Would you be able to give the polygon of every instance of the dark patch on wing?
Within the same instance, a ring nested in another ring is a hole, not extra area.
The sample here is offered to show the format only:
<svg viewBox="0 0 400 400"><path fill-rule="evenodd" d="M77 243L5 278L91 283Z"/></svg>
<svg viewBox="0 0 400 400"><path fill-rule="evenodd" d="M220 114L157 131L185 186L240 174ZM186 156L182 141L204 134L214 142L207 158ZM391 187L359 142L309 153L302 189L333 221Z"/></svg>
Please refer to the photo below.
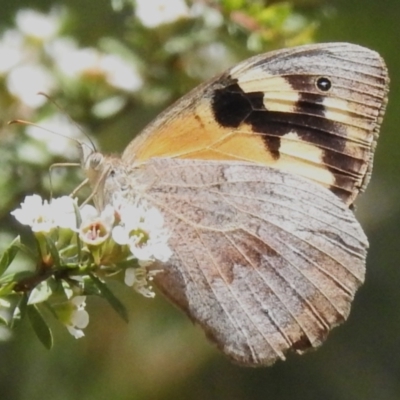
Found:
<svg viewBox="0 0 400 400"><path fill-rule="evenodd" d="M227 85L220 89L215 90L212 99L212 109L216 120L221 126L229 128L237 128L243 123L249 124L254 132L263 133L274 132L273 136L262 136L266 146L275 159L279 159L280 138L278 138L288 132L287 127L283 127L280 123L274 125L268 118L269 112L265 107L263 101L264 93L260 91L248 93L244 92L236 80L228 76L220 83Z"/></svg>
<svg viewBox="0 0 400 400"><path fill-rule="evenodd" d="M323 95L311 93L299 92L299 99L296 105L296 109L299 113L315 115L324 117L325 113L325 106L323 105L324 97Z"/></svg>
<svg viewBox="0 0 400 400"><path fill-rule="evenodd" d="M350 155L345 154L332 151L326 151L323 159L326 164L332 173L339 173L337 172L345 173L350 176L357 177L363 166L368 158L366 149L361 156L361 158L356 158Z"/></svg>
<svg viewBox="0 0 400 400"><path fill-rule="evenodd" d="M285 76L286 80L294 90L298 92L299 97L298 101L296 105L296 111L303 114L309 114L323 117L325 114L325 108L323 104L326 95L319 93L313 93L316 89L315 83L316 84L314 76L309 76L303 74L299 75L291 75Z"/></svg>
<svg viewBox="0 0 400 400"><path fill-rule="evenodd" d="M220 80L220 88L213 91L212 99L212 108L216 121L222 126L228 128L238 128L242 123L250 126L253 132L261 133L266 147L276 160L280 157L281 137L293 131L304 141L318 147L324 151L322 161L336 177L338 173L353 176L358 170L363 161L354 159L343 153L346 147L347 137L346 127L341 123L325 118L324 94L316 93L315 76L299 75L289 75L284 78L299 94L299 100L295 103L295 112L268 111L263 102L264 92L257 92L245 93L236 80L227 75Z"/></svg>
<svg viewBox="0 0 400 400"><path fill-rule="evenodd" d="M236 80L229 77L224 80L221 83L223 87L214 91L212 99L212 108L215 119L221 126L226 127L236 128L241 124L257 109L261 110L265 108L263 104L263 93L261 92L246 93L241 89Z"/></svg>

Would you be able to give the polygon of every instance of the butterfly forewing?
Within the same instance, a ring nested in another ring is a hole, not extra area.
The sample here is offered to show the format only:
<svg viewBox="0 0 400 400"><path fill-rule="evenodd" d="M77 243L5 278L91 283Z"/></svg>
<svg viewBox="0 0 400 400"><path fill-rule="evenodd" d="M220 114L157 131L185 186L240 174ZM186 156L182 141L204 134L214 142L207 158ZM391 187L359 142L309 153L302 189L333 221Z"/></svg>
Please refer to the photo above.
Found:
<svg viewBox="0 0 400 400"><path fill-rule="evenodd" d="M356 45L344 43L328 43L281 50L254 57L241 63L212 81L197 88L176 103L146 128L142 135L131 143L124 153L123 158L131 162L140 162L152 157L162 157L250 161L305 176L329 188L348 204L352 203L359 192L367 183L372 165L371 160L386 102L388 81L387 71L383 61L376 52Z"/></svg>

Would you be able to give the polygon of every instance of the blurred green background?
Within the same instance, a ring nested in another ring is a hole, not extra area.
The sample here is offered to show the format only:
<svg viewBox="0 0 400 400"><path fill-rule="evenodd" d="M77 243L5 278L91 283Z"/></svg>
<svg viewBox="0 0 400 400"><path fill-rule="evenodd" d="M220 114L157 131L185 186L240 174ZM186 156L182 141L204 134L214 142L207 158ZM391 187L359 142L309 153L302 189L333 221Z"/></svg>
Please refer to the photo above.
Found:
<svg viewBox="0 0 400 400"><path fill-rule="evenodd" d="M397 133L400 122L400 113L396 111L400 102L400 2L396 0L367 0L297 1L289 31L281 27L281 8L270 19L274 29L260 37L252 31L252 25L234 24L231 15L211 12L203 1L196 17L149 29L135 19L129 2L101 0L66 0L61 4L51 0L11 1L0 0L0 27L3 32L15 28L15 19L19 10L29 8L48 14L51 10L63 21L57 35L73 38L79 48L96 47L99 52L116 54L135 67L142 78L141 87L121 90L117 83L105 84L108 75L99 67L85 70L79 79L61 73L61 67L54 60L55 44L31 34L22 47L16 40L10 47L20 48L27 63L43 64L51 72L56 83L43 88L88 132L97 140L104 151L120 151L134 135L164 107L199 82L257 51L307 41L350 41L377 50L386 60L391 78L389 102L375 159L373 177L367 192L358 200L356 213L370 240L366 283L357 294L349 321L330 334L326 343L317 351L301 356L289 355L288 360L264 369L247 369L230 364L204 337L203 333L161 296L149 301L117 283L114 288L129 309L130 322L128 326L100 299L89 299L90 322L83 339L75 340L60 325L54 324L56 343L51 352L44 349L27 324L20 325L10 340L0 342L0 400L142 399L209 399L400 400L400 271L398 259L400 255L400 137ZM26 133L24 127L7 126L5 122L16 117L40 122L50 118L57 110L53 104L27 105L15 93L10 94L10 70L2 72L0 102L0 189L1 247L6 246L18 228L8 214L26 194L33 192L48 193L47 167L50 163L63 160L63 152L44 156L48 150ZM61 173L54 183L56 193L68 193L79 177L74 174ZM0 44L0 67L7 55ZM64 125L53 130L69 136ZM209 12L205 18L197 16Z"/></svg>

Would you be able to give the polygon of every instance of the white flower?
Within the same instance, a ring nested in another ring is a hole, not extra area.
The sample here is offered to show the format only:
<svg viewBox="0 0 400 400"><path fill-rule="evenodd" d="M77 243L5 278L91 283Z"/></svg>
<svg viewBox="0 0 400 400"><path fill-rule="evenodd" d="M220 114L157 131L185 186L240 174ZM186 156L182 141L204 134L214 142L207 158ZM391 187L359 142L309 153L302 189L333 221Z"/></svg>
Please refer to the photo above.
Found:
<svg viewBox="0 0 400 400"><path fill-rule="evenodd" d="M53 199L51 203L49 203L38 195L32 195L26 197L21 205L21 207L11 212L11 213L21 224L30 226L33 232L50 232L53 228L58 227L68 228L72 230L76 229L76 222L74 206L74 200L67 196L62 197L57 199Z"/></svg>
<svg viewBox="0 0 400 400"><path fill-rule="evenodd" d="M16 24L21 32L28 36L43 40L50 39L56 35L60 27L60 17L54 11L49 14L45 14L35 11L31 9L24 9L17 12L16 20Z"/></svg>
<svg viewBox="0 0 400 400"><path fill-rule="evenodd" d="M72 198L68 196L64 196L54 199L50 203L54 218L54 221L57 226L61 228L68 228L72 230L76 230L76 220L75 207L77 204L77 200Z"/></svg>
<svg viewBox="0 0 400 400"><path fill-rule="evenodd" d="M77 48L75 42L71 41L61 41L54 50L59 54L54 57L58 66L65 75L73 78L80 77L85 74L99 75L98 67L100 54L95 48Z"/></svg>
<svg viewBox="0 0 400 400"><path fill-rule="evenodd" d="M47 47L49 54L53 57L56 64L65 76L75 79L80 79L83 77L101 77L110 85L117 88L132 92L136 91L142 87L143 81L139 73L132 63L129 63L119 56L111 54L105 54L93 48L78 48L75 42L68 40L59 39Z"/></svg>
<svg viewBox="0 0 400 400"><path fill-rule="evenodd" d="M128 63L119 56L108 54L110 55L105 55L101 58L99 66L104 71L106 78L107 82L112 86L121 89L133 92L136 91L142 87L143 81L137 70L133 66L132 64Z"/></svg>
<svg viewBox="0 0 400 400"><path fill-rule="evenodd" d="M136 0L136 16L144 26L151 28L164 24L171 23L181 18L189 18L189 9L184 0Z"/></svg>
<svg viewBox="0 0 400 400"><path fill-rule="evenodd" d="M190 10L190 16L193 18L202 18L204 21L206 27L213 29L218 28L222 26L224 21L224 18L220 10L216 7L206 2L194 2Z"/></svg>
<svg viewBox="0 0 400 400"><path fill-rule="evenodd" d="M0 73L5 74L19 63L21 62L24 56L24 52L26 52L23 45L24 43L24 39L20 32L16 30L7 30L2 37L0 41Z"/></svg>
<svg viewBox="0 0 400 400"><path fill-rule="evenodd" d="M144 206L136 206L128 205L119 209L121 224L113 228L112 235L115 242L121 245L128 245L133 256L141 262L146 262L158 260L165 263L171 257L172 252L168 245L168 240L169 236L163 226L164 222L162 214L156 208L148 208Z"/></svg>
<svg viewBox="0 0 400 400"><path fill-rule="evenodd" d="M110 236L111 230L114 223L114 209L111 205L107 205L105 209L99 214L97 210L92 206L86 205L82 208L81 213L82 223L79 230L80 239L85 243L91 245L100 245Z"/></svg>
<svg viewBox="0 0 400 400"><path fill-rule="evenodd" d="M155 297L155 293L153 292L152 288L149 284L149 281L153 281L153 276L159 271L149 271L144 267L140 267L138 268L127 268L125 272L125 276L124 281L127 286L131 286L139 293L146 297L151 298Z"/></svg>
<svg viewBox="0 0 400 400"><path fill-rule="evenodd" d="M86 296L75 296L69 301L55 308L57 315L59 319L67 328L70 334L74 336L76 339L80 338L84 336L82 329L86 328L89 322L89 315L85 309L86 305Z"/></svg>
<svg viewBox="0 0 400 400"><path fill-rule="evenodd" d="M23 103L32 108L37 108L44 104L47 100L44 96L38 96L37 93L40 92L50 93L56 85L55 79L49 70L40 64L30 63L26 63L26 64L14 67L9 73L6 79L6 83L8 91L19 99Z"/></svg>
<svg viewBox="0 0 400 400"><path fill-rule="evenodd" d="M21 203L21 207L11 212L11 213L21 224L30 226L33 232L48 232L56 226L55 223L52 210L49 203L45 200L43 201L39 195L32 195L26 197L23 203Z"/></svg>

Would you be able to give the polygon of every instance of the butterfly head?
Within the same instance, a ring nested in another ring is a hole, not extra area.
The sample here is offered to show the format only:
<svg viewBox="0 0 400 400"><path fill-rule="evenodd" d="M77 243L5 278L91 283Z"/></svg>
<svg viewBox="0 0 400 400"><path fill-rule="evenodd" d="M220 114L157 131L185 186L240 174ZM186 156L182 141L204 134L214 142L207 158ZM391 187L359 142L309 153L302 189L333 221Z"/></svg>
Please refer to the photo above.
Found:
<svg viewBox="0 0 400 400"><path fill-rule="evenodd" d="M104 209L107 204L111 204L113 199L113 194L123 191L126 186L126 174L121 161L118 156L106 156L83 143L81 143L81 166L85 174L92 191L91 198L92 196L96 207L99 211Z"/></svg>

